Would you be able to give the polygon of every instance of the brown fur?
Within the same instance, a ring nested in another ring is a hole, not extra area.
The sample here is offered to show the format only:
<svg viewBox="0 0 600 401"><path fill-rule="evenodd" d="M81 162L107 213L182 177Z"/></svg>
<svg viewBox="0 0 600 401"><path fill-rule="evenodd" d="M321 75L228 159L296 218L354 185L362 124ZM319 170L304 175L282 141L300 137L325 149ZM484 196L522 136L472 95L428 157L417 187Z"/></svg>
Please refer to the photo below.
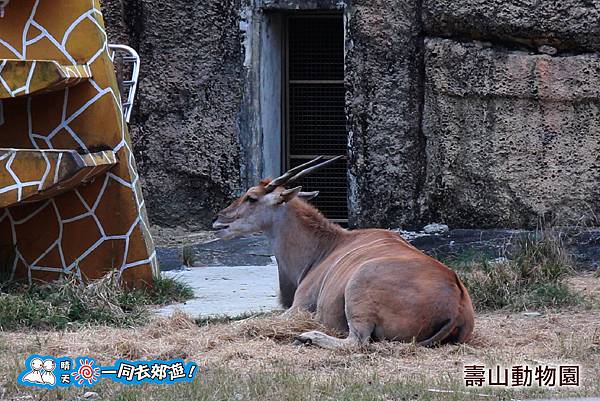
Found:
<svg viewBox="0 0 600 401"><path fill-rule="evenodd" d="M284 190L280 187L268 195L262 181L260 186L252 188L247 192L270 199L272 207L260 211L264 216L262 229L271 240L278 263L282 304L291 306L285 316L292 316L297 311L315 311L317 319L323 324L339 331L348 333L348 338L342 340L317 332L302 333L298 338L300 342L310 342L329 348L366 343L370 338L417 342L424 345L448 342L464 342L471 338L474 325L474 312L468 292L455 273L443 264L418 250L397 234L387 230L371 229L348 231L329 221L316 209L301 199L295 198L280 204L276 200ZM243 219L254 211L234 203L224 211L238 213L238 218Z"/></svg>
<svg viewBox="0 0 600 401"><path fill-rule="evenodd" d="M308 203L300 200L294 200L291 204L293 207L293 211L303 226L308 230L312 230L315 236L323 238L326 240L332 240L344 234L345 230L337 224L330 221L323 216L322 213Z"/></svg>

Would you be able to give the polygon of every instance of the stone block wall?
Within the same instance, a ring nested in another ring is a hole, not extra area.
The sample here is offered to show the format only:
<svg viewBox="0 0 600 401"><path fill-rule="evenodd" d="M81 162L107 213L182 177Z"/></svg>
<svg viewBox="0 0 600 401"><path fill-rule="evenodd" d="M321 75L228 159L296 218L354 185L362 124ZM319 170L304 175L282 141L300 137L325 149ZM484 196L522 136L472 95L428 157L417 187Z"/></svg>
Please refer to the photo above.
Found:
<svg viewBox="0 0 600 401"><path fill-rule="evenodd" d="M132 125L135 153L144 183L149 214L154 224L193 228L206 227L214 213L245 185L246 171L259 147L246 143L247 133L257 130L248 116L256 104L243 101L248 80L257 78L248 62L247 29L254 14L317 9L340 9L346 20L346 75L350 168L350 225L415 228L434 220L456 227L534 227L539 219L590 220L600 214L599 175L599 96L600 0L508 0L346 0L238 0L191 2L176 0L104 0L104 10L110 35L117 41L130 43L142 56L142 82Z"/></svg>
<svg viewBox="0 0 600 401"><path fill-rule="evenodd" d="M396 6L398 2L387 0L355 0L347 6L347 51L346 56L347 110L350 145L350 182L350 225L355 226L414 226L420 224L421 216L419 201L425 173L424 142L420 127L423 90L422 72L423 66L420 9L418 2L408 1Z"/></svg>
<svg viewBox="0 0 600 401"><path fill-rule="evenodd" d="M425 37L425 95L422 127L427 144L427 183L423 192L424 217L462 227L533 227L541 220L570 223L581 221L593 222L600 209L600 195L596 189L600 183L600 57L596 52L598 48L600 1L434 1L425 0L423 7Z"/></svg>

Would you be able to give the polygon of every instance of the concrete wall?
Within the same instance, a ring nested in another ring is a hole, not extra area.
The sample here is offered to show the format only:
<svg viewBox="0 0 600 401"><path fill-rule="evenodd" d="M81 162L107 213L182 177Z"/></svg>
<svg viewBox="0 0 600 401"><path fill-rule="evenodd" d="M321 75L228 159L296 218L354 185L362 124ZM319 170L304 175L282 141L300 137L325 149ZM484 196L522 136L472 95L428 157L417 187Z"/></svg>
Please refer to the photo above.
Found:
<svg viewBox="0 0 600 401"><path fill-rule="evenodd" d="M132 117L131 132L136 160L142 177L146 203L151 223L166 226L206 227L214 217L214 213L235 194L239 187L240 146L238 139L238 125L242 93L242 54L240 50L239 0L208 0L190 3L186 0L106 0L102 3L110 41L129 44L139 52L142 61L139 91Z"/></svg>
<svg viewBox="0 0 600 401"><path fill-rule="evenodd" d="M600 210L600 196L597 190L600 180L600 57L597 53L600 27L597 23L600 11L600 1L509 1L425 0L423 7L424 28L428 36L425 40L425 100L422 126L427 142L427 181L423 193L423 215L461 227L511 227L534 226L540 218L569 222L591 220Z"/></svg>
<svg viewBox="0 0 600 401"><path fill-rule="evenodd" d="M149 213L154 224L205 227L213 213L242 188L276 169L277 161L268 156L278 146L274 138L277 87L265 80L274 71L272 59L261 52L277 23L273 13L284 11L322 9L343 11L346 22L346 65L348 126L350 137L350 220L352 225L414 228L434 219L458 227L514 227L535 225L538 217L574 219L600 213L598 128L600 73L598 59L600 1L485 0L311 0L212 0L191 3L180 0L104 0L110 35L139 49L143 60L141 89L132 127L135 151L144 182Z"/></svg>
<svg viewBox="0 0 600 401"><path fill-rule="evenodd" d="M588 206L598 205L598 184L600 180L600 56L590 54L560 57L502 49L494 46L436 38L426 40L426 88L423 130L427 140L427 167L426 204L435 220L448 221L457 226L493 227L502 226L531 226L536 224L539 214L550 220L556 218L576 220L589 210Z"/></svg>
<svg viewBox="0 0 600 401"><path fill-rule="evenodd" d="M466 39L478 39L498 41L513 45L521 45L532 48L536 48L541 45L551 45L562 51L588 52L600 50L600 2L596 0L511 0L507 1L497 0L423 0L422 12L425 29L428 35L444 37L462 37Z"/></svg>
<svg viewBox="0 0 600 401"><path fill-rule="evenodd" d="M398 226L413 227L421 223L419 198L424 180L425 163L424 152L424 138L420 129L423 88L423 74L420 7L417 1L403 1L400 7L395 0L355 0L348 6L346 70L347 90L347 107L350 141L350 224L354 226L374 226L387 227Z"/></svg>

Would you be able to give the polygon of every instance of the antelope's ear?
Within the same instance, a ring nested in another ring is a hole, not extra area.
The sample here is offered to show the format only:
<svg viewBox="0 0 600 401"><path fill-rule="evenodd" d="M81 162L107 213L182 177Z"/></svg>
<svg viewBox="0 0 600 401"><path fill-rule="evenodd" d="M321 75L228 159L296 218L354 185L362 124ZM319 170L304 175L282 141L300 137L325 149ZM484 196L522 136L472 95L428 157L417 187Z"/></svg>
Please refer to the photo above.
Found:
<svg viewBox="0 0 600 401"><path fill-rule="evenodd" d="M298 186L293 188L282 191L279 196L279 203L284 203L288 202L298 195L300 192L302 188L301 186Z"/></svg>
<svg viewBox="0 0 600 401"><path fill-rule="evenodd" d="M314 191L310 192L300 192L298 193L298 197L304 200L308 201L313 199L318 196L319 192L320 191Z"/></svg>

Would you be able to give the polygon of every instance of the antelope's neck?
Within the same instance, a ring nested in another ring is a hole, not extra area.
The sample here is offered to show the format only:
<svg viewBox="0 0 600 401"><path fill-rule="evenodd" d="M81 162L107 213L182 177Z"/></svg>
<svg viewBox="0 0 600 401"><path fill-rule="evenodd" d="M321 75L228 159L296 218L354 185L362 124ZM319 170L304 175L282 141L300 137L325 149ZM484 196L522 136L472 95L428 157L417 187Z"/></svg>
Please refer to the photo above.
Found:
<svg viewBox="0 0 600 401"><path fill-rule="evenodd" d="M265 233L272 245L278 263L279 275L284 275L288 282L294 286L294 291L311 268L316 265L328 255L339 240L344 230L338 226L331 223L310 206L293 201L288 204L282 206L276 217L272 228Z"/></svg>

